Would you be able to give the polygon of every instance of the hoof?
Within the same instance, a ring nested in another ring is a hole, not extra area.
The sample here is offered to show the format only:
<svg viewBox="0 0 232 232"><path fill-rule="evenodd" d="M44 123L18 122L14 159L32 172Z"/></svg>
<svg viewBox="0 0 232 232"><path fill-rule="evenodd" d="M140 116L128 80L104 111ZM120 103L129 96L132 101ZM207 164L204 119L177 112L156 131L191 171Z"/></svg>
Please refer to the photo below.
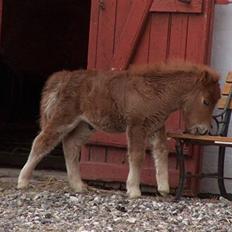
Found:
<svg viewBox="0 0 232 232"><path fill-rule="evenodd" d="M25 180L18 180L17 188L19 189L23 189L27 187L28 187L29 183L29 181L24 179Z"/></svg>
<svg viewBox="0 0 232 232"><path fill-rule="evenodd" d="M141 191L137 189L132 189L134 190L129 190L128 189L127 194L130 199L133 199L141 197Z"/></svg>
<svg viewBox="0 0 232 232"><path fill-rule="evenodd" d="M72 189L77 193L85 192L88 191L88 187L87 184L83 183L78 183L80 184L74 184L76 185L71 184Z"/></svg>
<svg viewBox="0 0 232 232"><path fill-rule="evenodd" d="M167 197L169 194L169 192L161 191L159 191L160 195L163 197Z"/></svg>
<svg viewBox="0 0 232 232"><path fill-rule="evenodd" d="M166 188L162 188L158 189L158 193L159 192L161 196L166 197L169 195L170 191L169 186L164 187Z"/></svg>

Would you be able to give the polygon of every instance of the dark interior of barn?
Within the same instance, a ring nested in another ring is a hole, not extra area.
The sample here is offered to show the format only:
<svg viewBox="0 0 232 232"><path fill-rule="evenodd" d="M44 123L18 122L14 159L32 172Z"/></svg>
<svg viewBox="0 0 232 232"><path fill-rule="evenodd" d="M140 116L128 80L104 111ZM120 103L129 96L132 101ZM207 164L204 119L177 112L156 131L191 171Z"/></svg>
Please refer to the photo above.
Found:
<svg viewBox="0 0 232 232"><path fill-rule="evenodd" d="M87 67L88 41L90 13L90 0L81 1L71 0L40 0L36 1L26 0L22 1L8 0L4 0L3 11L0 48L0 100L1 104L0 111L0 153L8 158L1 158L1 165L13 164L9 156L14 157L20 153L28 155L33 138L39 130L39 104L41 91L44 84L49 75L56 71L65 69L72 70Z"/></svg>

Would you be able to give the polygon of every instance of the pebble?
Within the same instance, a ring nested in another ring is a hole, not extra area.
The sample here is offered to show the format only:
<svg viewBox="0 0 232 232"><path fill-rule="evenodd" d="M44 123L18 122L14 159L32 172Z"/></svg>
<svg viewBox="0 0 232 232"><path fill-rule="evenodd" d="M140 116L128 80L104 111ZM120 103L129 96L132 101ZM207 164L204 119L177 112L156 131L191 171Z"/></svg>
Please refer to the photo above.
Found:
<svg viewBox="0 0 232 232"><path fill-rule="evenodd" d="M143 196L138 199L128 199L125 192L100 190L92 190L86 193L76 194L71 191L67 193L66 182L61 186L57 187L51 186L48 188L35 186L31 189L23 190L18 190L10 185L0 190L0 231L10 231L14 232L19 231L58 231L99 232L120 231L124 232L135 231L142 231L146 232L153 231L169 232L190 231L232 231L232 203L223 198L216 200L192 198L183 198L178 202L173 202L173 197L164 198L152 196Z"/></svg>
<svg viewBox="0 0 232 232"><path fill-rule="evenodd" d="M126 221L130 223L135 223L137 219L135 218L128 218Z"/></svg>
<svg viewBox="0 0 232 232"><path fill-rule="evenodd" d="M73 202L78 202L80 200L78 198L74 196L70 196L70 201Z"/></svg>

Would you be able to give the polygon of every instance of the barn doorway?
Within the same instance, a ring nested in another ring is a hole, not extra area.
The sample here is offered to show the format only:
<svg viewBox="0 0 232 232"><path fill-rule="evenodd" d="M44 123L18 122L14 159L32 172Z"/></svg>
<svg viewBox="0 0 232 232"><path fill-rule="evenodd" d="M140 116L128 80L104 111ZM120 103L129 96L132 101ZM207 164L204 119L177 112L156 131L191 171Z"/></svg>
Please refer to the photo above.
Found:
<svg viewBox="0 0 232 232"><path fill-rule="evenodd" d="M91 0L82 1L70 0L40 0L36 1L26 0L22 1L8 0L3 0L2 27L1 32L0 55L0 101L1 105L0 110L0 150L1 156L7 155L8 159L0 157L0 162L2 165L11 164L16 165L21 164L20 158L15 159L16 152L18 157L20 153L27 155L31 145L32 140L38 131L39 119L39 105L41 89L48 76L56 71L64 69L72 70L87 67L88 43ZM24 163L25 157L22 159Z"/></svg>

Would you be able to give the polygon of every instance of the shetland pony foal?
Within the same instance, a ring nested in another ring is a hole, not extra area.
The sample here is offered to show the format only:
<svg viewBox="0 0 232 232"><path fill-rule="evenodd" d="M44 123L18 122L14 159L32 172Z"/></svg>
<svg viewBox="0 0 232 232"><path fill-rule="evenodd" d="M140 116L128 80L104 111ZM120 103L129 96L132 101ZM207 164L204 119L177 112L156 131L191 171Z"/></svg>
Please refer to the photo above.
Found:
<svg viewBox="0 0 232 232"><path fill-rule="evenodd" d="M210 125L211 114L220 95L217 73L208 67L200 65L185 64L179 65L161 65L134 67L126 71L63 71L55 73L49 78L43 91L41 103L41 131L35 139L28 159L19 176L18 183L18 188L23 188L27 186L32 175L33 170L43 157L51 151L62 140L69 182L73 189L78 192L82 191L86 188L81 179L79 171L79 156L81 148L93 131L100 130L107 132L126 132L128 138L129 172L127 183L127 192L130 198L139 197L141 193L139 188L140 180L140 172L145 151L146 140L153 144L153 152L157 171L156 175L159 192L163 195L169 194L168 173L168 150L166 144L166 140L164 124L168 116L176 110L181 110L183 113L187 131L194 134L204 134L208 132Z"/></svg>

